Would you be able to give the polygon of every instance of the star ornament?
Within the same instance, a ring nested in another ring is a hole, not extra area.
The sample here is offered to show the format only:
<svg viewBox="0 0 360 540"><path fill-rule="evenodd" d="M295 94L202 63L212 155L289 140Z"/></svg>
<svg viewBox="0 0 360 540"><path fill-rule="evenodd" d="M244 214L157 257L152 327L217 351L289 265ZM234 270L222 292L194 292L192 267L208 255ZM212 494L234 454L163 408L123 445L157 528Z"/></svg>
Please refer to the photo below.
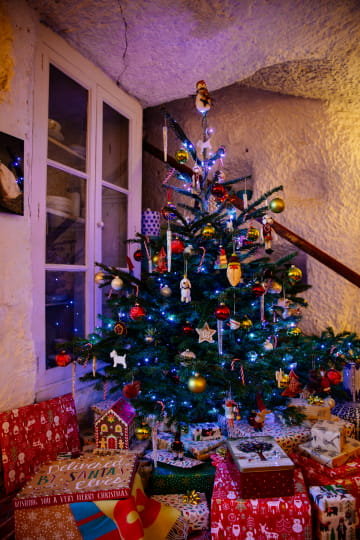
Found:
<svg viewBox="0 0 360 540"><path fill-rule="evenodd" d="M196 328L196 332L198 333L199 337L199 343L205 342L214 343L213 336L216 332L216 330L210 329L208 323L205 323L203 327L201 328Z"/></svg>

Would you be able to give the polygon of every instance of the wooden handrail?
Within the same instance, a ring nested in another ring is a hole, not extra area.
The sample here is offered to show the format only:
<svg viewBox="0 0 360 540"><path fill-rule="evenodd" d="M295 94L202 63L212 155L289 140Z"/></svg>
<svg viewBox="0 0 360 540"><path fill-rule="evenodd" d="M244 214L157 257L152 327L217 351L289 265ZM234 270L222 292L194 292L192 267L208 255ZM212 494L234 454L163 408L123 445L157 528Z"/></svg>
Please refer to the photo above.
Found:
<svg viewBox="0 0 360 540"><path fill-rule="evenodd" d="M273 227L277 234L291 243L341 276L345 279L360 288L360 275L355 272L343 264L293 232L274 220ZM144 150L161 161L181 172L183 172L191 176L193 172L190 168L185 165L181 164L171 156L167 156L167 162L164 162L164 158L163 151L144 140L143 147ZM234 196L231 202L240 209L242 209L242 200Z"/></svg>

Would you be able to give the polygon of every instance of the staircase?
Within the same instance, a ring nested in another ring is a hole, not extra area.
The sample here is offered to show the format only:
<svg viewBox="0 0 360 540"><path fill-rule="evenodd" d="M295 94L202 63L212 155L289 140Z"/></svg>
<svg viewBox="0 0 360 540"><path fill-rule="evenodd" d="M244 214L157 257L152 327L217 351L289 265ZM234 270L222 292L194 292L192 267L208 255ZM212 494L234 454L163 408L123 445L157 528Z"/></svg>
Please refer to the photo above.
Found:
<svg viewBox="0 0 360 540"><path fill-rule="evenodd" d="M330 269L335 272L354 285L360 288L360 275L326 253L274 220L273 227L277 234ZM194 172L185 165L181 164L171 156L167 156L167 160L166 164L180 172L186 173L191 176ZM143 145L143 150L163 162L163 151L144 140ZM243 205L242 200L238 198L233 198L232 202L237 208L242 209Z"/></svg>

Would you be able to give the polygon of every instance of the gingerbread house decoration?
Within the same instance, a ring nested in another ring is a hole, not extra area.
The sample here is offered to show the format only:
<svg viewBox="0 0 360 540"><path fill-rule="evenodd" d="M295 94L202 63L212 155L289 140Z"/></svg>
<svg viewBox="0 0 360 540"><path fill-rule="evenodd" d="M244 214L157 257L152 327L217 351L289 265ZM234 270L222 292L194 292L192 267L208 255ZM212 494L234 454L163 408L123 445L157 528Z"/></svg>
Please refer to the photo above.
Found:
<svg viewBox="0 0 360 540"><path fill-rule="evenodd" d="M105 410L96 415L95 422L95 439L97 448L109 450L124 449L129 449L131 440L133 438L135 426L134 427L135 410L125 398L121 398L112 404Z"/></svg>

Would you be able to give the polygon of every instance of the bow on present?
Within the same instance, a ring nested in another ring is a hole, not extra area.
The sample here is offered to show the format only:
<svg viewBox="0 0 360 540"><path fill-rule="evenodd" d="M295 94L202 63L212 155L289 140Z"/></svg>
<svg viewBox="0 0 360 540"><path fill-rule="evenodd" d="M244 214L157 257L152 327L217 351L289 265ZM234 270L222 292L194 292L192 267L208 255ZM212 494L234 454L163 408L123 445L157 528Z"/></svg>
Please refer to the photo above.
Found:
<svg viewBox="0 0 360 540"><path fill-rule="evenodd" d="M183 503L191 504L196 505L200 503L201 499L199 493L198 493L194 490L190 491L187 492L187 493L183 495Z"/></svg>
<svg viewBox="0 0 360 540"><path fill-rule="evenodd" d="M324 403L324 400L319 396L309 396L307 399L308 403L312 405L320 405Z"/></svg>

